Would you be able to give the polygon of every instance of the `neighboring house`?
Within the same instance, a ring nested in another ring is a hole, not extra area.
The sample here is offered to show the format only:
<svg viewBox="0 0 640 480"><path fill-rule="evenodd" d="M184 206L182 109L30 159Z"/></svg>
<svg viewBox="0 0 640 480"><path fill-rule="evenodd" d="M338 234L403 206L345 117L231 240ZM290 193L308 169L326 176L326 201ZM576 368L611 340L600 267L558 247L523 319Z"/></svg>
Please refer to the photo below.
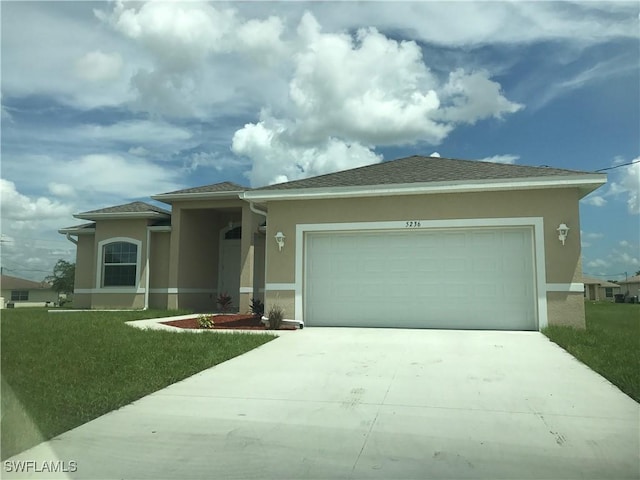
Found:
<svg viewBox="0 0 640 480"><path fill-rule="evenodd" d="M640 274L635 276L627 278L629 279L619 281L618 283L621 287L621 293L629 297L633 297L636 296L640 297Z"/></svg>
<svg viewBox="0 0 640 480"><path fill-rule="evenodd" d="M58 301L58 294L54 291L49 283L43 282L36 282L3 274L1 276L0 295L3 299L3 307L7 304L12 304L16 307L44 306L48 303L54 303Z"/></svg>
<svg viewBox="0 0 640 480"><path fill-rule="evenodd" d="M251 189L227 182L156 195L151 198L171 205L172 212L139 202L74 215L93 223L59 230L77 244L74 306L214 310L216 295L228 291L241 312L247 311L251 297L265 298L266 309L277 303L284 308L287 317L304 321L307 326L376 326L426 328L537 330L549 324L584 326L583 284L580 257L579 200L607 182L604 174L539 167L416 156L256 189ZM564 241L558 238L561 225L570 229Z"/></svg>
<svg viewBox="0 0 640 480"><path fill-rule="evenodd" d="M584 290L584 296L587 300L600 301L609 301L613 302L615 299L615 295L621 293L621 285L604 280L591 277L583 276Z"/></svg>

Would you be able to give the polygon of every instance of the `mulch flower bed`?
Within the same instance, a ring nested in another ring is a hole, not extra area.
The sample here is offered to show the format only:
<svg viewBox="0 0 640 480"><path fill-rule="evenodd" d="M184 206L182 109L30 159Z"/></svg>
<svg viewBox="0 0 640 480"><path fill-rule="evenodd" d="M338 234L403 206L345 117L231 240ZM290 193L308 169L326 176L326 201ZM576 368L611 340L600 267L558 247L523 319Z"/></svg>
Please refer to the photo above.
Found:
<svg viewBox="0 0 640 480"><path fill-rule="evenodd" d="M260 319L252 315L232 314L234 315L217 315L213 316L214 326L210 329L227 329L250 330L267 330L267 328ZM186 329L201 329L198 323L198 317L193 318L161 322L163 324ZM296 327L291 325L282 325L279 330L296 330Z"/></svg>

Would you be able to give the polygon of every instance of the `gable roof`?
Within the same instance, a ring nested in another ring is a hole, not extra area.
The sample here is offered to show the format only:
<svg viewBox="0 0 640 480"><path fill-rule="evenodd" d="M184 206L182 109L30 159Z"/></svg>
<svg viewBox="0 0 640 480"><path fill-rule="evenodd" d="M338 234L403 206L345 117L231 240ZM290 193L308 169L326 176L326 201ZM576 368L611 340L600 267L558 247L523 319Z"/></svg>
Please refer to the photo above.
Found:
<svg viewBox="0 0 640 480"><path fill-rule="evenodd" d="M583 190L583 196L607 182L605 174L545 167L537 167L435 157L412 156L404 158L299 180L272 185L245 192L243 197L247 199L261 199L295 197L310 198L315 193L329 192L337 196L341 193L359 193L365 197L367 189L371 195L390 194L414 193L468 191L494 189L542 188L575 186Z"/></svg>
<svg viewBox="0 0 640 480"><path fill-rule="evenodd" d="M131 203L104 208L80 213L74 215L75 218L93 220L99 219L132 218L169 218L171 214L168 210L143 202L137 201Z"/></svg>
<svg viewBox="0 0 640 480"><path fill-rule="evenodd" d="M152 196L151 198L168 203L174 200L190 200L213 198L238 198L239 194L251 189L232 182L225 181L213 184L169 192Z"/></svg>
<svg viewBox="0 0 640 480"><path fill-rule="evenodd" d="M620 287L620 285L616 283L609 282L609 281L592 277L583 275L583 283L589 285L598 285L601 287Z"/></svg>
<svg viewBox="0 0 640 480"><path fill-rule="evenodd" d="M2 274L0 279L1 289L4 290L36 290L50 289L51 285L45 282L37 282L20 278Z"/></svg>
<svg viewBox="0 0 640 480"><path fill-rule="evenodd" d="M62 234L76 234L74 235L82 234L86 234L95 233L96 226L95 222L91 222L59 229L58 232Z"/></svg>
<svg viewBox="0 0 640 480"><path fill-rule="evenodd" d="M629 279L619 281L619 284L625 284L636 283L640 283L640 275L636 275L634 276L627 278Z"/></svg>

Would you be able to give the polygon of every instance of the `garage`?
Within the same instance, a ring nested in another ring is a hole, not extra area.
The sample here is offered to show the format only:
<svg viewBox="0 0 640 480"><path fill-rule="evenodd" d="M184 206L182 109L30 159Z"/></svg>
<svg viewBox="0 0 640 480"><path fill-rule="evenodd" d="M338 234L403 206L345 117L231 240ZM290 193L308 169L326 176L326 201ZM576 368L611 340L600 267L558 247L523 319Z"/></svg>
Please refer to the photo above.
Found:
<svg viewBox="0 0 640 480"><path fill-rule="evenodd" d="M309 326L377 327L521 330L537 330L535 277L532 227L505 227L501 228L477 228L335 231L309 232L305 235L304 312L305 323Z"/></svg>

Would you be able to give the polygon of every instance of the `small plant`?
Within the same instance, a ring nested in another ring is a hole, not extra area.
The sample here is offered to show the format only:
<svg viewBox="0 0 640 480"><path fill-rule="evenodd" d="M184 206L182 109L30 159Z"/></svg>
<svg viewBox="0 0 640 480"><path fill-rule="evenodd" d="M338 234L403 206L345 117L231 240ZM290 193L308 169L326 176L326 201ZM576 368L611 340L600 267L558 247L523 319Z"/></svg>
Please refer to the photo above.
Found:
<svg viewBox="0 0 640 480"><path fill-rule="evenodd" d="M213 315L205 315L203 314L198 316L197 321L200 328L208 329L213 328L214 324L214 322Z"/></svg>
<svg viewBox="0 0 640 480"><path fill-rule="evenodd" d="M252 298L251 300L250 307L251 312L256 318L260 319L264 314L264 304L260 299L256 298Z"/></svg>
<svg viewBox="0 0 640 480"><path fill-rule="evenodd" d="M275 330L279 329L282 323L284 316L284 311L279 305L275 304L269 309L268 315L269 325L269 329Z"/></svg>
<svg viewBox="0 0 640 480"><path fill-rule="evenodd" d="M228 312L231 309L232 305L232 297L226 292L222 292L217 298L217 303L221 311L224 313Z"/></svg>

